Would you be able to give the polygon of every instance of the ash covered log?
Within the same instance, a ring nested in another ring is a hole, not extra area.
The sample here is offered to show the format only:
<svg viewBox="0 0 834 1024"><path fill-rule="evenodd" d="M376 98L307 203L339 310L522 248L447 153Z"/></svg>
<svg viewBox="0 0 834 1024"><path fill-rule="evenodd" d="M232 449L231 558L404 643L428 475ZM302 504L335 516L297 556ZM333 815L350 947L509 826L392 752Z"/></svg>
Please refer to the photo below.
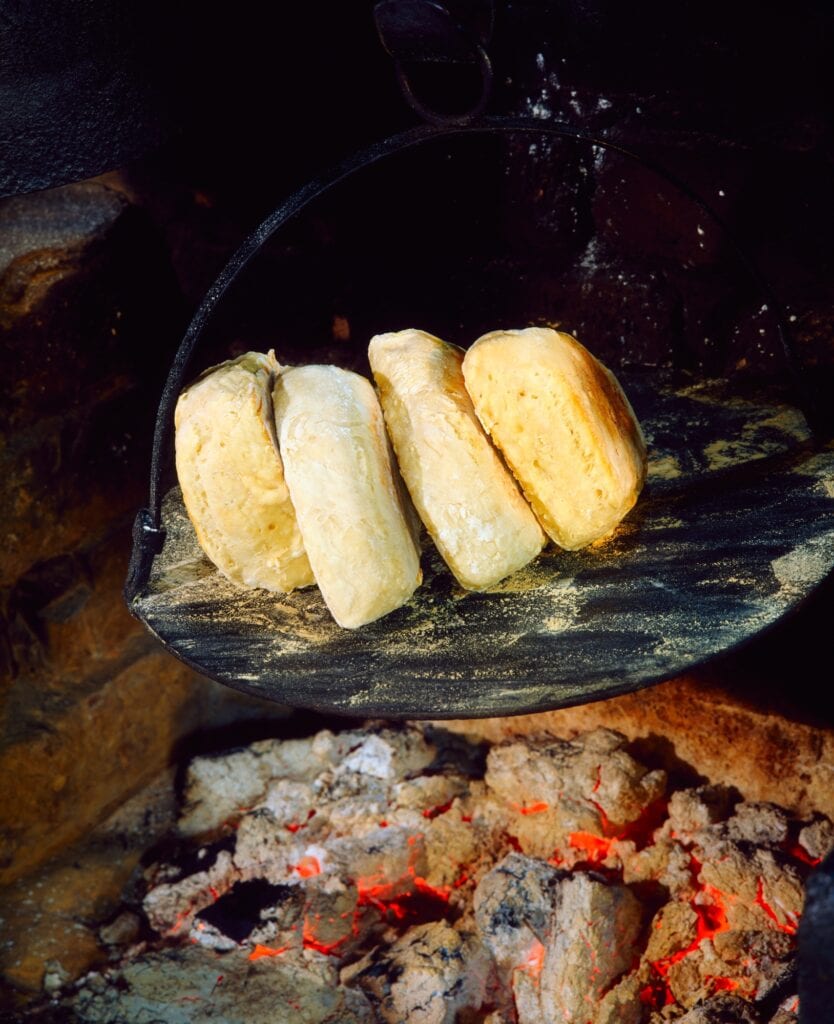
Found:
<svg viewBox="0 0 834 1024"><path fill-rule="evenodd" d="M540 955L539 950L551 929L551 920L559 883L567 875L539 859L528 857L518 853L510 853L490 872L485 876L476 889L473 900L475 919L482 940L492 955L499 969L510 979L513 972Z"/></svg>
<svg viewBox="0 0 834 1024"><path fill-rule="evenodd" d="M511 994L520 1024L557 1020L609 1020L609 1009L603 997L617 1007L620 1021L640 1020L637 998L630 1000L639 1014L631 1014L611 992L616 981L635 966L635 944L642 927L643 908L625 886L609 885L581 873L571 877L539 860L512 853L482 880L474 896L475 916L481 938L494 957L505 991Z"/></svg>
<svg viewBox="0 0 834 1024"><path fill-rule="evenodd" d="M105 981L100 975L90 978L73 1005L78 1019L86 1024L114 1024L118 1022L168 1022L172 1024L273 1024L277 1021L294 1021L298 1024L375 1024L375 1015L362 992L338 985L338 975L330 959L315 953L286 954L280 957L265 957L253 962L239 951L221 956L199 946L188 946L159 953L148 953L124 965Z"/></svg>
<svg viewBox="0 0 834 1024"><path fill-rule="evenodd" d="M342 975L343 980L365 992L375 1009L379 1020L391 1024L454 1024L463 1008L479 1008L485 1001L488 966L488 957L473 935L462 933L442 921L413 927L386 950L374 952Z"/></svg>
<svg viewBox="0 0 834 1024"><path fill-rule="evenodd" d="M545 1020L598 1020L604 996L620 977L633 967L635 960L635 947L642 925L643 910L638 901L625 886L607 885L584 874L577 874L559 883L547 942L538 992L534 992L533 978L527 974L524 986L528 997L536 995ZM521 1006L520 992L517 1002Z"/></svg>

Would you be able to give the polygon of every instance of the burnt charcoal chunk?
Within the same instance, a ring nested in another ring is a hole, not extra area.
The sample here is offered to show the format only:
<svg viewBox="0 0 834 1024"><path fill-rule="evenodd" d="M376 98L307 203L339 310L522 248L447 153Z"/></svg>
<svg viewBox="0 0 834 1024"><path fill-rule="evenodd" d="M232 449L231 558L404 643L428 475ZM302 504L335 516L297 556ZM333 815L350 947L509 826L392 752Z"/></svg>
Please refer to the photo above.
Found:
<svg viewBox="0 0 834 1024"><path fill-rule="evenodd" d="M288 1020L316 1024L372 1024L374 1016L363 992L338 986L336 972L328 958L319 957L312 963L291 955L251 962L240 950L220 956L198 945L188 945L160 952L145 953L115 970L107 985L85 984L75 1002L76 1020L91 1024L174 1021L192 1024L240 1024L274 1024Z"/></svg>
<svg viewBox="0 0 834 1024"><path fill-rule="evenodd" d="M386 950L374 952L352 977L352 983L365 992L375 1006L378 1019L389 1024L400 1024L405 1021L418 1021L422 1024L454 1024L462 1008L477 1008L483 1003L485 995L486 955L472 936L457 931L446 923L436 922L416 926Z"/></svg>
<svg viewBox="0 0 834 1024"><path fill-rule="evenodd" d="M733 996L717 996L706 1000L695 1007L678 1020L678 1024L762 1024L761 1018L749 1001Z"/></svg>
<svg viewBox="0 0 834 1024"><path fill-rule="evenodd" d="M436 751L435 758L425 771L425 774L448 772L453 775L460 775L474 779L483 778L489 746L484 742L479 742L469 737L428 724L423 729L428 742Z"/></svg>
<svg viewBox="0 0 834 1024"><path fill-rule="evenodd" d="M733 793L728 787L717 785L705 785L696 788L676 791L670 798L668 810L670 824L676 832L685 834L696 832L712 824L722 821L729 815L733 802Z"/></svg>
<svg viewBox="0 0 834 1024"><path fill-rule="evenodd" d="M558 882L566 875L541 860L510 852L480 883L474 897L475 918L482 940L491 952L499 966L510 968L523 961L522 947L527 948L533 935L540 939L547 933Z"/></svg>
<svg viewBox="0 0 834 1024"><path fill-rule="evenodd" d="M661 771L649 771L627 752L624 736L610 730L598 729L584 735L582 743L553 739L493 747L487 759L486 782L490 789L513 806L518 806L518 796L523 793L528 803L538 802L545 805L536 815L520 815L521 820L514 827L525 851L542 855L548 843L547 857L562 836L578 829L603 835L605 820L610 828L617 828L640 819L650 805L664 794L667 776ZM525 845L521 830L529 827L538 832L537 849Z"/></svg>

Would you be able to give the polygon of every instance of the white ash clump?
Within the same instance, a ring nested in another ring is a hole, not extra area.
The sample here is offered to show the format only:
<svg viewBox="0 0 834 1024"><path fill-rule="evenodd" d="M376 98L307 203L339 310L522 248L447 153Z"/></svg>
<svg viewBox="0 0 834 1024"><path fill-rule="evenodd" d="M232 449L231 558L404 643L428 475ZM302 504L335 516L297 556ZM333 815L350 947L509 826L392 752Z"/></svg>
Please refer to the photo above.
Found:
<svg viewBox="0 0 834 1024"><path fill-rule="evenodd" d="M118 984L83 989L72 1006L81 1021L154 1019L174 976L194 998L157 1017L163 1021L237 1021L230 990L255 1007L246 1019L257 1021L259 1000L290 1006L293 1021L542 1024L565 1020L586 1024L792 1024L793 957L807 872L834 844L834 828L826 818L800 823L775 805L745 802L719 784L671 790L665 773L640 762L621 735L603 728L569 740L546 736L481 748L436 728L371 726L336 734L325 730L305 740L263 741L224 756L196 758L189 767L175 853L146 869L143 910L159 941L119 968ZM224 978L209 991L208 976Z"/></svg>
<svg viewBox="0 0 834 1024"><path fill-rule="evenodd" d="M834 846L834 824L827 818L820 816L818 819L803 827L798 834L798 846L814 861L821 861Z"/></svg>
<svg viewBox="0 0 834 1024"><path fill-rule="evenodd" d="M189 945L147 954L118 968L110 977L111 984L103 984L101 976L90 978L77 995L73 1008L79 1019L90 1024L271 1024L282 1021L304 1024L374 1024L376 1017L362 991L338 985L338 969L328 958L296 952L275 959L249 962L241 949L222 956L199 946Z"/></svg>
<svg viewBox="0 0 834 1024"><path fill-rule="evenodd" d="M597 729L575 740L546 739L536 744L517 742L493 748L488 755L486 779L489 788L502 800L523 813L514 831L524 853L549 857L556 847L569 845L570 833L586 832L598 835L613 834L638 821L655 802L665 795L667 775L662 771L649 771L628 753L622 736L610 730Z"/></svg>

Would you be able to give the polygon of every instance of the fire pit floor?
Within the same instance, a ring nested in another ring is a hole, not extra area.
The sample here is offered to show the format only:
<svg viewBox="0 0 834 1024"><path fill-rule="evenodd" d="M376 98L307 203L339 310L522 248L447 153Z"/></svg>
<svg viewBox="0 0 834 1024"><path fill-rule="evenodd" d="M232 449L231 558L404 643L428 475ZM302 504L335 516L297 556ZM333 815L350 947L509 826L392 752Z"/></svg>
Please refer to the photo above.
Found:
<svg viewBox="0 0 834 1024"><path fill-rule="evenodd" d="M676 780L636 758L623 736L603 728L569 739L541 736L491 745L475 744L435 726L371 727L286 741L265 740L220 756L198 757L188 767L184 802L175 832L158 848L121 909L141 915L144 931L126 938L119 964L87 976L60 1002L82 1024L148 1021L176 1024L266 1022L416 1022L420 1024L663 1024L790 1024L798 1019L794 954L806 876L834 843L834 826L820 814L801 822L775 805L745 801L724 785Z"/></svg>

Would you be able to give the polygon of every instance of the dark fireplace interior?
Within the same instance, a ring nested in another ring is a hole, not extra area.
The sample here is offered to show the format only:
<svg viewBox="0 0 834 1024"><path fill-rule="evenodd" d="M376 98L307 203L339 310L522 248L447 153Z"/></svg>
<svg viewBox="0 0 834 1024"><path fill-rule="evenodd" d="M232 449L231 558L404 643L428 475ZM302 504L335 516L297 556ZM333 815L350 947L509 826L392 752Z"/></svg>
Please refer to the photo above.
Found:
<svg viewBox="0 0 834 1024"><path fill-rule="evenodd" d="M192 312L239 243L291 191L356 149L415 123L374 27L372 3L243 12L216 22L195 9L129 15L91 9L77 22L55 1L31 20L9 21L10 40L41 55L0 72L11 102L0 115L6 155L0 215L2 577L0 793L0 1019L49 1022L261 1020L620 1024L825 1024L832 967L797 967L795 952L832 946L834 914L816 910L802 940L804 884L832 905L820 865L834 843L834 702L829 635L834 589L830 576L784 622L683 676L615 699L531 715L429 724L360 721L257 700L199 675L166 653L128 612L122 597L135 511L146 504L154 415L169 365ZM729 240L736 237L778 297L824 433L834 377L834 200L832 196L832 13L812 0L778 10L650 3L638 11L610 2L513 0L495 5L490 112L564 122L657 163L706 200L728 228L704 222L694 201L644 166L585 143L513 137L406 155L330 197L266 248L225 301L193 369L251 349L275 348L283 362L331 362L366 373L365 348L373 331L416 325L465 346L509 308L521 323L557 322L578 335L613 369L731 379L743 395L769 388L794 403L774 320ZM468 92L470 67L414 67L414 82L441 105ZM465 25L483 16L485 3L447 4Z"/></svg>

